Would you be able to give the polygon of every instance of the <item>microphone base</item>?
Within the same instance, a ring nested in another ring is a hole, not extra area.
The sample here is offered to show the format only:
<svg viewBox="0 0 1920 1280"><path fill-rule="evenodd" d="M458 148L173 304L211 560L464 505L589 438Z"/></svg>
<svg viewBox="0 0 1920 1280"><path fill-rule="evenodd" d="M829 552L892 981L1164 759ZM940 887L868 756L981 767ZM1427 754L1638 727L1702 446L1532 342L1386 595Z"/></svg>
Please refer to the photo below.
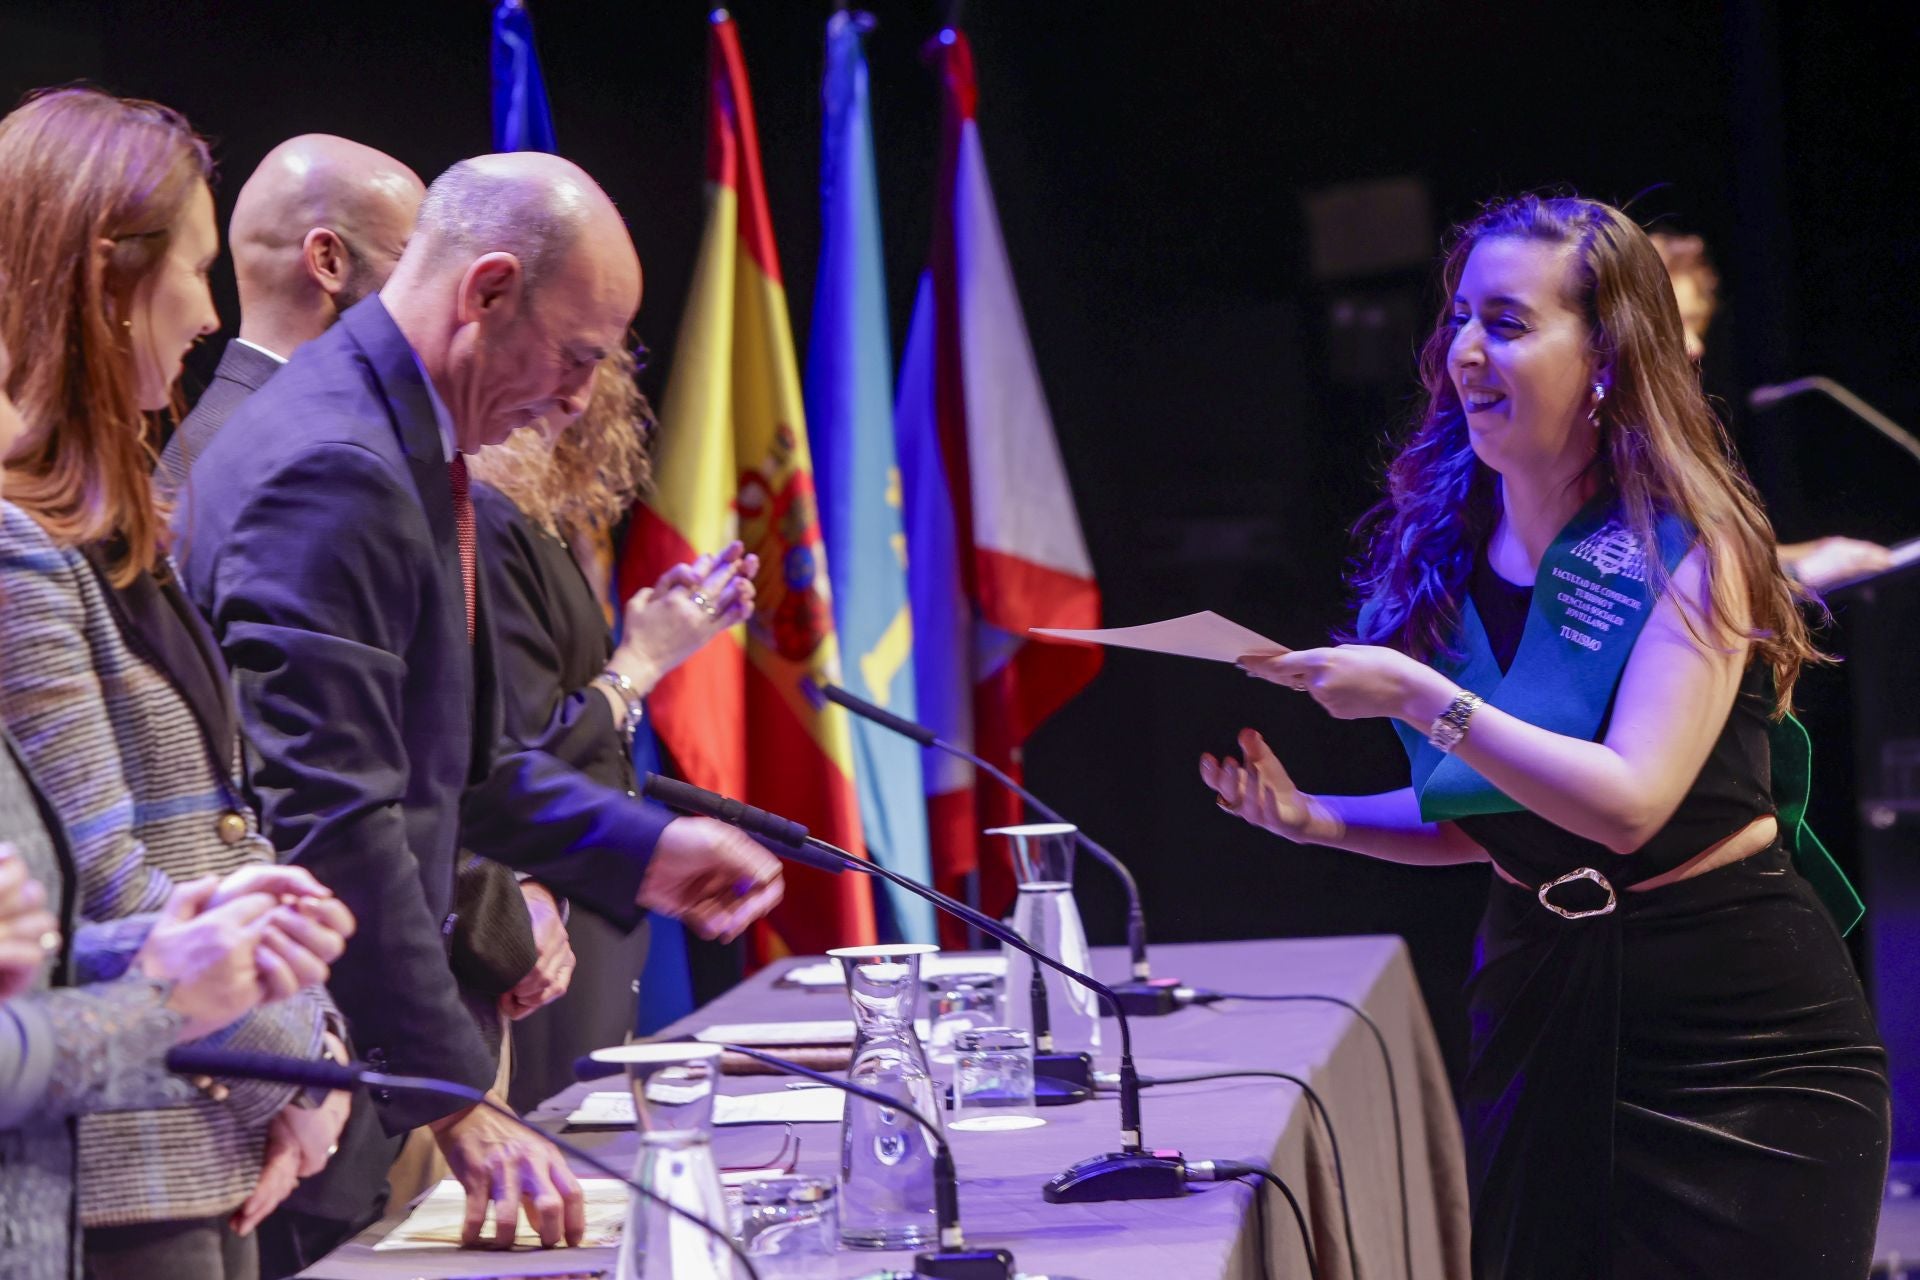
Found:
<svg viewBox="0 0 1920 1280"><path fill-rule="evenodd" d="M1039 1107L1050 1107L1070 1105L1086 1101L1094 1095L1091 1087L1076 1085L1070 1081L1035 1075L1035 1105Z"/></svg>
<svg viewBox="0 0 1920 1280"><path fill-rule="evenodd" d="M1091 1088L1093 1083L1092 1059L1088 1052L1073 1053L1036 1053L1034 1059L1035 1077L1057 1080L1084 1088Z"/></svg>
<svg viewBox="0 0 1920 1280"><path fill-rule="evenodd" d="M1177 1152L1134 1152L1108 1153L1079 1161L1043 1185L1043 1198L1050 1203L1080 1203L1174 1198L1188 1194L1184 1160Z"/></svg>
<svg viewBox="0 0 1920 1280"><path fill-rule="evenodd" d="M1145 981L1131 981L1112 987L1121 1008L1128 1018L1160 1016L1171 1014L1184 1007L1186 1002L1180 998L1181 984L1177 978L1158 978Z"/></svg>
<svg viewBox="0 0 1920 1280"><path fill-rule="evenodd" d="M952 1251L916 1255L913 1276L929 1280L1013 1280L1013 1256L1005 1249Z"/></svg>
<svg viewBox="0 0 1920 1280"><path fill-rule="evenodd" d="M1036 1106L1061 1106L1086 1101L1094 1094L1092 1058L1088 1053L1035 1054L1035 1084Z"/></svg>
<svg viewBox="0 0 1920 1280"><path fill-rule="evenodd" d="M1068 1081L1035 1074L1035 1106L1040 1107L1052 1107L1076 1104L1091 1099L1094 1091L1089 1087L1080 1086ZM953 1089L949 1085L944 1091L944 1107L950 1111L953 1106Z"/></svg>

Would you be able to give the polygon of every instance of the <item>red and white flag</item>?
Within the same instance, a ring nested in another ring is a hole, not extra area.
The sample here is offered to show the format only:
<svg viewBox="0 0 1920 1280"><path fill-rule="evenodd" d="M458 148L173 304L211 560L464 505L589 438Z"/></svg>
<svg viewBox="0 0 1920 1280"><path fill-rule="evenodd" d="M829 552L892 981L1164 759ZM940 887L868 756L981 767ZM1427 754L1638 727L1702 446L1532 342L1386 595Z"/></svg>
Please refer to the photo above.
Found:
<svg viewBox="0 0 1920 1280"><path fill-rule="evenodd" d="M1022 746L1033 730L1090 681L1102 660L1098 649L1031 642L1026 629L1037 626L1088 628L1099 625L1099 595L1005 250L975 117L977 90L970 47L962 32L947 28L932 49L943 90L943 149L931 260L920 282L899 384L895 423L903 480L920 718L950 743L965 746L1019 777ZM981 858L981 829L1018 819L1018 802L987 781L977 791L972 769L928 751L925 766L935 877L945 889L979 870L983 904L995 909L1011 897L1011 870L1002 857Z"/></svg>

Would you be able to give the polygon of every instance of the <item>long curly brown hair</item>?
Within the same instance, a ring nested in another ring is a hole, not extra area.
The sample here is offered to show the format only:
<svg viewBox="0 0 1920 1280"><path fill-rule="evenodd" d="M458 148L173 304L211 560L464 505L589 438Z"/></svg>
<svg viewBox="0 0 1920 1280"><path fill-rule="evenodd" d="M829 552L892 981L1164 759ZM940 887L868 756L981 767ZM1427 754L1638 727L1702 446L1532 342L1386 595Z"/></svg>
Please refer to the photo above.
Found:
<svg viewBox="0 0 1920 1280"><path fill-rule="evenodd" d="M652 409L636 384L636 360L624 349L606 358L596 370L587 406L579 419L550 440L543 424L521 428L504 441L481 450L469 461L474 477L504 493L531 521L573 545L608 534L651 480L647 445L653 426Z"/></svg>
<svg viewBox="0 0 1920 1280"><path fill-rule="evenodd" d="M111 544L112 578L122 585L157 563L166 535L165 512L156 503L149 479L155 454L137 392L136 358L126 326L140 288L167 257L172 225L197 184L210 181L215 170L207 144L178 112L159 104L77 87L38 92L0 121L0 276L12 283L0 296L0 333L14 360L6 388L29 429L19 456L6 463L6 498L32 515L60 545ZM103 260L96 248L103 240L113 245Z"/></svg>
<svg viewBox="0 0 1920 1280"><path fill-rule="evenodd" d="M1777 714L1790 709L1792 689L1804 664L1824 659L1812 642L1795 592L1777 564L1775 535L1685 352L1680 317L1665 267L1647 235L1618 208L1578 197L1527 195L1492 204L1454 233L1442 270L1441 313L1418 361L1426 400L1412 433L1387 470L1386 496L1356 528L1366 547L1351 580L1361 607L1355 639L1393 646L1422 659L1452 650L1474 557L1493 529L1498 513L1496 476L1472 451L1464 413L1448 371L1453 297L1470 253L1484 239L1510 237L1573 247L1573 304L1585 314L1595 361L1612 369L1609 393L1600 407L1600 446L1593 464L1600 491L1614 493L1628 526L1646 546L1655 546L1655 521L1670 513L1695 530L1706 552L1709 592L1699 634L1711 644L1742 634L1774 671ZM1665 571L1655 557L1655 587L1665 589Z"/></svg>

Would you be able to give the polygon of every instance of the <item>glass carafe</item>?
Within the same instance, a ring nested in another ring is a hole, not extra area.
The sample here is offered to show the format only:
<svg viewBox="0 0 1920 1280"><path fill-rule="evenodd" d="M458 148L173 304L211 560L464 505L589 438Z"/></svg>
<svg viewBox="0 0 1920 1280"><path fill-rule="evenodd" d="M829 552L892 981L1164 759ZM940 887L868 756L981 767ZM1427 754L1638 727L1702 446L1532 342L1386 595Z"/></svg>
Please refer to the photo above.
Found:
<svg viewBox="0 0 1920 1280"><path fill-rule="evenodd" d="M849 1248L902 1249L931 1245L938 1236L934 1182L935 1142L919 1122L899 1110L850 1094L845 1102L840 1175L840 1239ZM936 1126L941 1123L937 1094L914 1022L919 997L921 957L939 950L929 944L892 944L829 950L842 965L857 1031L848 1082L900 1099Z"/></svg>
<svg viewBox="0 0 1920 1280"><path fill-rule="evenodd" d="M1039 823L989 829L984 834L1009 838L1018 886L1012 928L1034 948L1081 973L1091 973L1089 952L1079 911L1071 889L1078 830L1073 824ZM1102 1039L1098 998L1087 988L1043 966L1050 1024L1056 1053L1098 1053ZM1031 1030L1034 1024L1031 997L1032 961L1014 948L1003 947L1007 965L1004 993L1008 1026Z"/></svg>
<svg viewBox="0 0 1920 1280"><path fill-rule="evenodd" d="M634 1104L639 1146L633 1176L635 1182L725 1232L728 1228L728 1210L711 1143L713 1102L719 1078L721 1049L718 1045L676 1043L627 1045L594 1051L594 1060L624 1067ZM618 1259L618 1280L740 1280L745 1274L725 1242L653 1199L632 1192Z"/></svg>

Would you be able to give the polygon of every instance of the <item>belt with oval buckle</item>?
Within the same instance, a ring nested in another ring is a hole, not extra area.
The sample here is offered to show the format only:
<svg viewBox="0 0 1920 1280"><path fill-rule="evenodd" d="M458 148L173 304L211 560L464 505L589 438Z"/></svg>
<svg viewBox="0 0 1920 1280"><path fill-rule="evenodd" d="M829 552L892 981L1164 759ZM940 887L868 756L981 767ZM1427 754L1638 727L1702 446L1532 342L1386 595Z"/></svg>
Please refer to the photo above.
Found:
<svg viewBox="0 0 1920 1280"><path fill-rule="evenodd" d="M1617 898L1613 886L1600 872L1588 867L1581 867L1541 886L1536 894L1542 906L1567 920L1575 920L1611 914L1617 906ZM1599 885L1606 893L1606 903L1600 907L1583 910L1568 910L1549 901L1548 895L1555 888L1578 880L1587 880Z"/></svg>

